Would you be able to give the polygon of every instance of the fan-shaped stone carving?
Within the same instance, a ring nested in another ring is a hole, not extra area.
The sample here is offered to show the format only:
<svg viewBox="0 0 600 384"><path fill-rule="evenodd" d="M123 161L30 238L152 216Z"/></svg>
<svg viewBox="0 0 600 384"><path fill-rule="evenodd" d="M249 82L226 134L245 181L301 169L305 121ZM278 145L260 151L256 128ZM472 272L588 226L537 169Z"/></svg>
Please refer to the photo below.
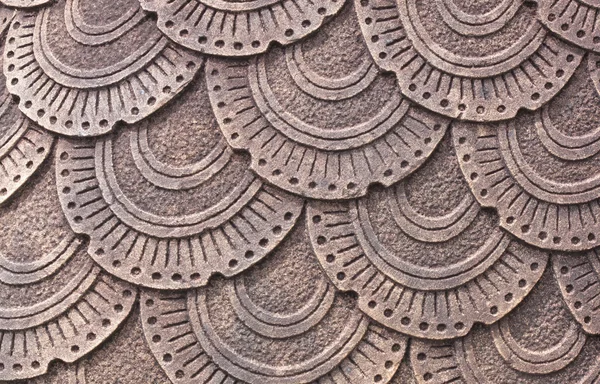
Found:
<svg viewBox="0 0 600 384"><path fill-rule="evenodd" d="M600 97L595 85L597 76L595 56L589 56L589 65L593 72L588 73L586 64L581 66L573 80L566 88L561 99L553 101L535 114L524 114L509 122L492 125L480 125L458 124L453 128L454 141L463 172L481 205L496 208L501 218L500 224L510 232L530 243L543 248L572 251L594 248L600 236L600 205L598 200L600 152L598 129L598 119L593 111L600 106ZM572 97L580 101L575 105L568 101Z"/></svg>
<svg viewBox="0 0 600 384"><path fill-rule="evenodd" d="M222 130L231 146L249 151L252 157L252 168L262 177L284 189L310 198L331 199L349 198L364 195L369 185L377 182L388 186L411 173L424 162L442 137L448 125L448 121L413 106L401 95L392 76L379 73L366 51L351 6L347 6L340 16L325 26L317 36L283 49L273 49L268 54L242 62L212 59L207 64L208 81L212 105Z"/></svg>
<svg viewBox="0 0 600 384"><path fill-rule="evenodd" d="M469 1L447 0L424 1L412 0L356 0L356 9L365 39L376 62L383 68L396 73L401 90L406 96L433 111L456 118L475 121L492 121L514 117L520 108L537 109L553 97L566 83L580 62L583 52L549 34L536 17L536 11L531 2L516 0L507 0L470 5Z"/></svg>
<svg viewBox="0 0 600 384"><path fill-rule="evenodd" d="M156 12L158 16L158 27L175 42L192 49L213 55L234 56L245 56L265 52L274 41L284 46L294 42L315 31L331 16L336 14L344 4L344 0L255 0L242 2L226 0L139 0L145 10Z"/></svg>
<svg viewBox="0 0 600 384"><path fill-rule="evenodd" d="M511 236L498 227L496 215L481 209L461 178L460 170L448 135L425 167L394 187L380 191L373 191L365 198L345 203L311 202L307 211L312 244L324 269L339 289L358 292L360 309L377 321L398 331L420 337L442 339L466 335L475 322L493 323L515 307L527 294L539 279L547 261L547 255L510 240Z"/></svg>
<svg viewBox="0 0 600 384"><path fill-rule="evenodd" d="M62 207L73 229L91 237L89 252L102 267L119 277L137 284L159 288L182 288L203 285L213 273L219 272L227 276L236 274L259 260L275 247L292 227L302 208L304 201L265 184L249 170L247 159L229 150L217 126L209 106L204 80L200 79L166 110L161 111L149 119L121 130L106 138L90 140L59 140L56 170Z"/></svg>
<svg viewBox="0 0 600 384"><path fill-rule="evenodd" d="M583 48L597 52L600 52L600 33L598 29L600 25L598 18L600 10L600 3L595 0L541 0L537 2L539 9L538 11L541 22L554 33L566 40Z"/></svg>
<svg viewBox="0 0 600 384"><path fill-rule="evenodd" d="M472 384L511 383L523 382L530 383L568 383L579 384L596 382L600 375L600 364L597 357L600 352L600 339L596 337L586 337L579 325L572 317L562 301L557 284L553 279L551 273L546 273L539 284L517 309L496 324L490 327L477 327L467 337L451 342L440 342L414 341L411 345L410 357L418 384L461 383Z"/></svg>
<svg viewBox="0 0 600 384"><path fill-rule="evenodd" d="M85 241L71 232L61 212L55 189L54 173L51 164L47 164L18 197L0 209L2 215L0 241L0 377L7 380L24 379L38 376L46 372L50 363L57 359L67 362L75 361L96 347L113 332L128 314L135 299L135 288L106 275L85 253Z"/></svg>
<svg viewBox="0 0 600 384"><path fill-rule="evenodd" d="M146 338L157 359L174 382L193 383L210 381L283 384L303 382L326 383L387 383L394 374L404 354L407 338L369 322L356 306L355 300L347 295L338 293L321 271L308 244L308 237L304 225L299 225L270 258L242 275L230 280L214 279L209 286L187 293L145 292L141 301Z"/></svg>
<svg viewBox="0 0 600 384"><path fill-rule="evenodd" d="M102 1L80 0L60 0L56 5L29 12L19 12L11 24L4 54L4 67L9 91L20 98L19 107L27 116L49 130L69 136L91 136L110 132L118 121L133 123L149 115L167 102L191 80L202 63L202 59L176 46L162 35L135 0Z"/></svg>

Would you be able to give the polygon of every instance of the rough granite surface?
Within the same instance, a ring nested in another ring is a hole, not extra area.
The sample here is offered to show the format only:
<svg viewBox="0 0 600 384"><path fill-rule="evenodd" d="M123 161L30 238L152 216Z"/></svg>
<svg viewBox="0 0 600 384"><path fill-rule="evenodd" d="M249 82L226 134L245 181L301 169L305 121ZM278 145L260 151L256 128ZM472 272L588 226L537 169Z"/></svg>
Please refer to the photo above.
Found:
<svg viewBox="0 0 600 384"><path fill-rule="evenodd" d="M29 384L530 384L588 384L600 382L600 0L0 0L0 367L0 383Z"/></svg>

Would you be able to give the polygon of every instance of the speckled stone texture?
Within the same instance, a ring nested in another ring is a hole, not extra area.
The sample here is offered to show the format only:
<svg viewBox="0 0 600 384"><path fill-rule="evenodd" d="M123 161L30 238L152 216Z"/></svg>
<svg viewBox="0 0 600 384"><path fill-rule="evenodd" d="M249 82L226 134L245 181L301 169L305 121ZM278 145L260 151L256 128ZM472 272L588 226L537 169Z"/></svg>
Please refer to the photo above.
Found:
<svg viewBox="0 0 600 384"><path fill-rule="evenodd" d="M600 0L0 0L0 334L0 383L45 384L592 384L600 380Z"/></svg>

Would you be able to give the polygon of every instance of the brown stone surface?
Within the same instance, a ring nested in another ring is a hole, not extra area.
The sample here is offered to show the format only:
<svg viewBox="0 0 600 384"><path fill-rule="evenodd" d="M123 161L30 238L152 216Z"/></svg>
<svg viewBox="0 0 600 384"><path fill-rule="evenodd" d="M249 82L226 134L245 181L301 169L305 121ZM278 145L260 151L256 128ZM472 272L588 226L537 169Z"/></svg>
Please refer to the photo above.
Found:
<svg viewBox="0 0 600 384"><path fill-rule="evenodd" d="M0 44L3 75L0 79L0 383L57 384L369 384L497 384L516 383L590 384L600 381L600 4L591 0L0 0Z"/></svg>

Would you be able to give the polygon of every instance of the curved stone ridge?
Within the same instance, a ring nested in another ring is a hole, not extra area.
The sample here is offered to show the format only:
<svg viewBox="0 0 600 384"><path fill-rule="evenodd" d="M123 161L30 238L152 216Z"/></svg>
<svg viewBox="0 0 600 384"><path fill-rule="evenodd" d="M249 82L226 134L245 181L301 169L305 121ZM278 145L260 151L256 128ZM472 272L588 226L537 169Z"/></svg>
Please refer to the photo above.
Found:
<svg viewBox="0 0 600 384"><path fill-rule="evenodd" d="M54 137L26 118L17 108L10 95L5 93L0 108L0 124L2 132L0 139L0 165L2 169L0 176L0 204L8 201L15 192L21 188L40 166L50 153L54 142Z"/></svg>
<svg viewBox="0 0 600 384"><path fill-rule="evenodd" d="M593 0L543 0L538 2L538 12L540 21L550 30L562 38L580 47L596 52L600 52L600 33L598 33L599 22L597 18L600 11L600 3Z"/></svg>
<svg viewBox="0 0 600 384"><path fill-rule="evenodd" d="M9 92L20 97L19 107L25 115L50 131L72 136L91 136L103 134L112 130L117 122L133 123L151 114L174 97L191 80L202 63L202 59L169 42L153 25L153 21L143 14L137 2L132 0L93 2L86 0L61 0L52 6L29 12L19 12L11 24L4 52L4 67ZM110 23L109 17L116 12L123 12L123 18Z"/></svg>
<svg viewBox="0 0 600 384"><path fill-rule="evenodd" d="M522 306L507 316L496 325L474 329L467 337L451 342L439 342L417 341L411 344L410 356L416 379L420 383L445 383L450 382L490 384L512 382L541 383L588 383L596 381L600 375L600 366L597 360L598 349L600 345L598 338L586 337L582 330L564 307L557 287L550 273L546 273L540 284L524 302ZM513 325L517 330L511 332Z"/></svg>
<svg viewBox="0 0 600 384"><path fill-rule="evenodd" d="M239 278L232 280L214 279L209 286L185 293L145 292L141 300L145 334L149 344L159 362L173 381L187 383L240 380L247 383L342 383L389 382L404 355L406 340L404 336L370 323L358 309L353 299L336 291L329 283L316 264L314 257L306 247L306 235L304 226L299 226L269 260L246 272L243 284ZM278 281L276 277L296 275L297 279L286 282ZM265 295L274 285L280 289L275 294Z"/></svg>
<svg viewBox="0 0 600 384"><path fill-rule="evenodd" d="M592 111L600 105L596 83L596 58L591 54L588 64L581 67L565 90L565 96L576 94L584 100L579 107L553 101L536 114L524 114L511 121L494 125L479 125L457 124L453 130L454 141L462 170L474 194L482 205L496 208L500 216L502 227L526 241L542 248L570 251L584 250L596 247L600 232L598 222L600 211L598 200L598 161L600 154L597 139L598 122L593 113L580 111Z"/></svg>
<svg viewBox="0 0 600 384"><path fill-rule="evenodd" d="M35 172L50 153L54 139L53 136L30 121L18 110L17 105L8 92L3 81L0 87L0 169L0 204L6 202L16 191L20 189ZM6 43L6 28L13 16L13 11L0 7L0 44L3 48Z"/></svg>
<svg viewBox="0 0 600 384"><path fill-rule="evenodd" d="M400 93L394 80L390 76L379 73L360 38L359 28L349 3L338 18L323 27L322 34L283 49L274 49L265 55L243 61L209 59L207 66L208 82L212 106L226 138L232 147L246 150L252 155L252 169L268 181L288 191L315 199L345 199L365 195L370 184L379 183L388 186L415 171L429 156L443 136L450 122L410 104ZM320 55L328 55L326 62L318 59Z"/></svg>
<svg viewBox="0 0 600 384"><path fill-rule="evenodd" d="M267 50L272 43L288 45L315 31L330 17L336 14L345 2L341 0L261 0L241 1L219 0L139 0L144 9L158 13L158 27L168 36L176 42L189 48L212 55L235 56L246 56L261 53Z"/></svg>
<svg viewBox="0 0 600 384"><path fill-rule="evenodd" d="M74 231L91 236L89 253L103 268L121 278L134 283L156 288L182 289L206 284L213 273L220 273L229 276L239 273L268 254L293 226L303 207L302 200L265 184L248 170L247 161L227 148L210 111L203 81L199 81L168 109L156 114L152 120L136 124L106 138L87 140L60 140L57 147L56 174L62 207ZM187 136L193 143L185 139L165 141L163 135ZM205 118L200 121L186 120L188 115L202 113ZM148 124L156 125L149 130Z"/></svg>
<svg viewBox="0 0 600 384"><path fill-rule="evenodd" d="M561 41L547 32L536 19L535 10L528 6L531 2L509 0L497 2L494 8L485 13L466 14L451 0L424 2L416 0L355 0L357 13L365 39L376 63L385 69L395 72L403 94L428 109L457 119L475 121L495 121L514 117L519 109L537 109L554 97L566 83L579 63L584 52ZM464 25L477 26L478 35L472 32Z"/></svg>
<svg viewBox="0 0 600 384"><path fill-rule="evenodd" d="M365 198L345 203L311 202L307 211L312 244L324 269L339 289L357 292L359 296L359 307L375 320L398 331L419 337L437 339L453 338L467 334L475 322L494 323L515 307L535 285L546 265L548 255L513 241L509 235L497 226L497 218L488 212L482 211L466 186L456 182L460 179L460 171L448 136L422 170L394 187L377 192L373 191Z"/></svg>

